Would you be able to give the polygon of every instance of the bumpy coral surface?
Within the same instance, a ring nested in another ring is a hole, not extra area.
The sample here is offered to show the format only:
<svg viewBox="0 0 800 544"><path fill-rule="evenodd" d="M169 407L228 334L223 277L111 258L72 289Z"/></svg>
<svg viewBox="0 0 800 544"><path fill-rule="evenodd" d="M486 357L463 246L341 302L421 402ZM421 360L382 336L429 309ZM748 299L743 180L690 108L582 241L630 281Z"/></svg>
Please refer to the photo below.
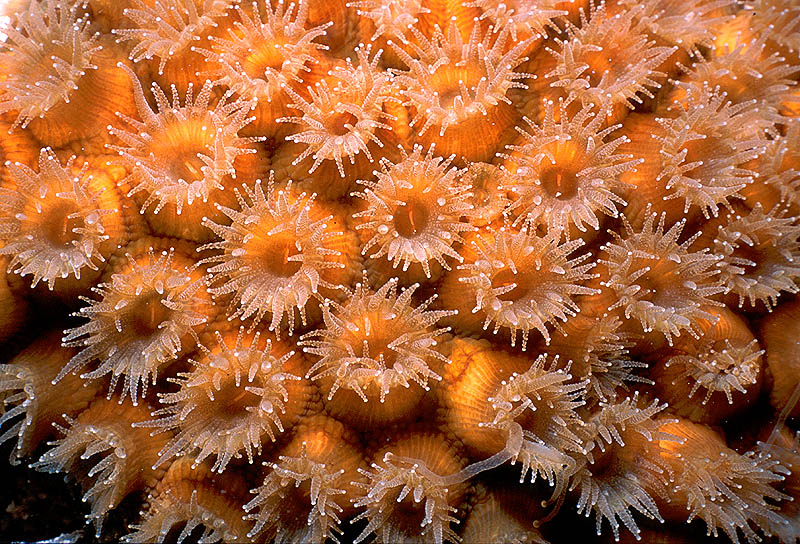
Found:
<svg viewBox="0 0 800 544"><path fill-rule="evenodd" d="M94 542L451 542L800 542L800 431L800 324L800 5L790 0L357 0L19 0L0 8L0 278L0 445L19 474L61 473L78 502L64 531ZM27 540L59 536L35 511L9 538Z"/></svg>

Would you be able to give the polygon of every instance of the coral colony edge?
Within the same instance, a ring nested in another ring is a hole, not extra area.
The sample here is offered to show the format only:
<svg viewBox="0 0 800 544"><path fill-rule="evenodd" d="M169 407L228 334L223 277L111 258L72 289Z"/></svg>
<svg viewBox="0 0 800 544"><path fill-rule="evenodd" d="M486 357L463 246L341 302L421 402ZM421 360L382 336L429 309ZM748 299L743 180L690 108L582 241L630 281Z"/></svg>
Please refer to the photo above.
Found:
<svg viewBox="0 0 800 544"><path fill-rule="evenodd" d="M20 515L14 502L3 513L4 539L78 538L99 542L327 542L534 543L638 541L649 543L800 541L800 296L800 5L794 0L573 0L10 0L0 50L0 442L17 497L35 480L48 504ZM65 529L45 527L54 505L68 508Z"/></svg>

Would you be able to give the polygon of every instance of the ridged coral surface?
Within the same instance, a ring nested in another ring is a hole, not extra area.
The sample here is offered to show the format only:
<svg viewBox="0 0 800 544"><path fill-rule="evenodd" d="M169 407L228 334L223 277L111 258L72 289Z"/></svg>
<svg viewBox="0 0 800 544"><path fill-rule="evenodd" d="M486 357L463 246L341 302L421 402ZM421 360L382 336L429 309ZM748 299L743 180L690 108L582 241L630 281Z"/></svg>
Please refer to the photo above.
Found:
<svg viewBox="0 0 800 544"><path fill-rule="evenodd" d="M584 1L580 0L17 0L0 8L0 271L0 444L14 466L63 475L85 504L68 515L89 525L75 533L100 542L607 542L800 542L798 400L800 396L800 5L791 0ZM26 524L12 538L55 537Z"/></svg>

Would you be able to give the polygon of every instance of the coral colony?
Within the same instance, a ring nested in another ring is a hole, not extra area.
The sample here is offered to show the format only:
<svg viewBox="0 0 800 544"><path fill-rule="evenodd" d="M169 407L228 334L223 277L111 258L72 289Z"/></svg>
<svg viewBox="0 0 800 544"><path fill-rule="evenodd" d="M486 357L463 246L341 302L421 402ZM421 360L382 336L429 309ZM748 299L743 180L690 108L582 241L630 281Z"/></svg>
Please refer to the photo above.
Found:
<svg viewBox="0 0 800 544"><path fill-rule="evenodd" d="M64 475L84 496L84 515L102 542L123 499L140 511L128 528L125 542L467 542L783 542L800 542L800 386L800 5L790 0L265 0L14 0L5 6L0 68L0 436L12 463Z"/></svg>

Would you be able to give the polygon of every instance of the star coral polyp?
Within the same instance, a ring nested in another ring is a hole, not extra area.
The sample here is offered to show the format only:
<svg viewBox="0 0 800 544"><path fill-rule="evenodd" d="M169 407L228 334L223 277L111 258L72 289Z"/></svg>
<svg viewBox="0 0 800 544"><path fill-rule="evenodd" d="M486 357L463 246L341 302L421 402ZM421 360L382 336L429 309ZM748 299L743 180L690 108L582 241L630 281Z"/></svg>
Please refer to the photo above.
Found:
<svg viewBox="0 0 800 544"><path fill-rule="evenodd" d="M120 377L124 376L123 397L129 395L133 403L137 403L140 391L145 396L149 382L156 382L159 367L174 360L198 339L197 329L209 320L208 298L200 289L207 283L191 259L172 248L162 251L157 257L152 248L134 254L126 253L127 263L106 282L92 289L99 299L83 298L87 304L74 315L88 319L88 323L64 331L64 346L83 347L64 367L53 382L58 382L68 374L82 369L91 363L98 362L97 366L82 376L88 379L96 379L111 374L109 395L113 392Z"/></svg>
<svg viewBox="0 0 800 544"><path fill-rule="evenodd" d="M357 155L363 153L369 161L373 162L372 150L385 146L386 132L392 128L386 123L392 116L384 110L384 105L390 98L390 74L378 69L380 50L370 58L370 49L359 48L357 52L357 66L348 58L345 66L338 66L330 73L330 79L324 79L313 87L308 87L309 100L284 84L283 89L291 98L290 108L298 111L301 115L283 117L277 121L298 125L286 139L305 147L292 162L293 166L299 164L309 157L314 161L308 169L308 174L312 174L326 161L334 161L340 177L345 178L344 160L348 160L353 166Z"/></svg>
<svg viewBox="0 0 800 544"><path fill-rule="evenodd" d="M433 155L433 145L424 156L420 146L415 146L412 155L406 155L400 163L393 164L389 161L382 161L382 169L376 182L370 180L361 182L365 187L364 191L353 193L367 202L367 209L353 215L364 222L355 227L373 235L361 251L365 254L377 246L377 250L369 254L370 259L378 259L384 256L392 262L394 268L401 264L404 272L413 263L420 264L427 278L431 277L430 262L435 261L448 271L450 267L444 256L461 263L463 259L452 246L463 241L461 233L475 229L469 223L461 221L462 217L471 211L468 200L470 187L461 181L461 172L450 165L453 157L445 159Z"/></svg>
<svg viewBox="0 0 800 544"><path fill-rule="evenodd" d="M597 212L616 218L626 201L620 196L626 186L620 179L621 174L634 168L641 160L616 151L627 140L623 136L607 139L619 126L605 127L603 116L595 113L593 105L583 107L574 115L567 114L570 101L559 100L557 109L552 101L546 101L543 122L537 124L526 118L531 131L518 129L522 137L521 144L507 146L511 153L500 155L506 158L513 177L502 187L513 195L514 200L508 211L516 217L516 223L527 222L546 227L548 231L563 232L569 237L569 227L573 226L584 233L587 225L596 230L601 227Z"/></svg>
<svg viewBox="0 0 800 544"><path fill-rule="evenodd" d="M200 251L222 250L221 254L209 257L203 261L214 265L209 267L212 285L210 292L216 297L232 294L234 310L230 312L230 319L251 320L254 328L266 314L271 314L270 330L279 332L285 319L289 335L294 333L297 310L302 326L306 325L306 308L321 296L320 289L339 287L328 281L331 269L344 268L346 264L336 261L342 255L336 248L335 241L342 233L332 232L327 223L332 217L318 217L314 196L307 197L305 193L296 193L290 185L285 189L275 189L274 180L269 183L266 194L260 181L251 189L247 186L242 187L244 194L235 189L240 210L219 207L230 222L230 226L205 219L204 224L216 234L220 241L201 246Z"/></svg>
<svg viewBox="0 0 800 544"><path fill-rule="evenodd" d="M636 318L645 332L656 331L663 333L669 343L683 331L699 339L698 319L716 319L703 307L707 305L723 305L711 298L725 291L719 280L719 271L713 268L721 258L705 249L695 252L688 251L698 233L679 244L678 241L684 228L684 222L676 223L665 231L665 215L648 214L641 231L635 231L623 216L625 231L624 236L612 232L613 240L602 247L601 278L606 273L603 285L612 291L618 299L609 309L621 308L626 319Z"/></svg>
<svg viewBox="0 0 800 544"><path fill-rule="evenodd" d="M122 183L131 185L128 197L143 191L146 197L141 207L143 213L155 204L152 214L157 214L168 204L174 205L176 214L180 215L185 206L190 206L196 201L206 202L212 190L223 188L223 178L237 175L234 166L235 157L255 151L245 146L253 140L239 137L237 133L252 120L247 116L252 104L239 99L227 103L228 93L212 107L213 85L208 80L195 96L191 85L182 104L176 87L172 86L172 102L157 84L153 84L152 90L157 107L154 111L148 103L142 87L134 73L129 71L134 83L136 106L141 120L126 117L122 118L127 128L109 127L109 132L122 143L108 146L117 151L131 173Z"/></svg>
<svg viewBox="0 0 800 544"><path fill-rule="evenodd" d="M73 167L74 157L63 166L50 148L43 148L39 154L38 173L21 163L7 165L17 189L13 190L0 188L0 238L4 243L0 253L12 256L8 268L21 276L32 275L31 287L44 280L52 291L57 281L72 275L77 280L104 265L114 245L122 243L126 238L117 192L106 177L93 175L86 164L79 170Z"/></svg>
<svg viewBox="0 0 800 544"><path fill-rule="evenodd" d="M416 128L418 142L424 144L435 143L442 153L456 153L468 160L478 161L492 159L491 146L487 146L485 140L493 141L507 136L515 121L516 114L507 95L510 89L526 88L522 81L532 75L514 70L525 61L524 52L531 39L509 44L509 26L483 33L479 24L474 25L467 41L463 39L454 20L444 33L437 25L430 40L412 27L415 40L394 46L396 53L409 70L396 70L397 82L413 116L408 126ZM482 141L469 137L472 131L482 136Z"/></svg>
<svg viewBox="0 0 800 544"><path fill-rule="evenodd" d="M320 543L659 542L798 544L800 347L800 10L794 0L12 0L0 6L0 447L13 466L2 471L1 537L12 541Z"/></svg>
<svg viewBox="0 0 800 544"><path fill-rule="evenodd" d="M98 42L98 36L89 32L89 22L81 17L76 8L53 2L42 3L32 2L27 10L18 15L17 26L8 29L8 44L3 51L0 62L7 73L0 84L0 113L17 112L15 126L26 127L33 119L42 117L59 103L69 103L71 94L78 89L78 83L87 71L97 69L91 60L102 47Z"/></svg>
<svg viewBox="0 0 800 544"><path fill-rule="evenodd" d="M324 327L301 337L300 344L305 352L319 357L308 372L315 379L334 378L333 384L328 388L327 397L331 400L340 388L354 390L365 403L371 398L380 398L382 403L391 390L401 386L407 388L414 382L420 387L427 389L429 380L440 380L441 376L435 370L448 360L434 349L437 345L437 337L447 332L447 328L435 328L437 320L454 312L443 310L429 310L433 297L419 305L413 305L412 297L419 286L413 285L398 292L396 279L392 279L374 291L360 282L349 296L350 301L345 305L327 300L323 308Z"/></svg>
<svg viewBox="0 0 800 544"><path fill-rule="evenodd" d="M521 349L525 352L530 332L536 329L549 343L550 335L547 324L558 328L560 322L575 316L579 310L574 300L577 296L595 294L596 290L580 284L593 277L588 272L594 267L594 263L584 263L590 258L590 254L569 258L572 253L584 243L581 239L560 243L558 236L539 237L524 228L518 232L503 230L474 242L477 252L476 257L458 267L461 272L457 280L462 283L474 307L471 311L485 316L484 331L494 324L492 331L496 334L502 328L509 328L512 347L516 344L517 333L521 332L522 342Z"/></svg>

